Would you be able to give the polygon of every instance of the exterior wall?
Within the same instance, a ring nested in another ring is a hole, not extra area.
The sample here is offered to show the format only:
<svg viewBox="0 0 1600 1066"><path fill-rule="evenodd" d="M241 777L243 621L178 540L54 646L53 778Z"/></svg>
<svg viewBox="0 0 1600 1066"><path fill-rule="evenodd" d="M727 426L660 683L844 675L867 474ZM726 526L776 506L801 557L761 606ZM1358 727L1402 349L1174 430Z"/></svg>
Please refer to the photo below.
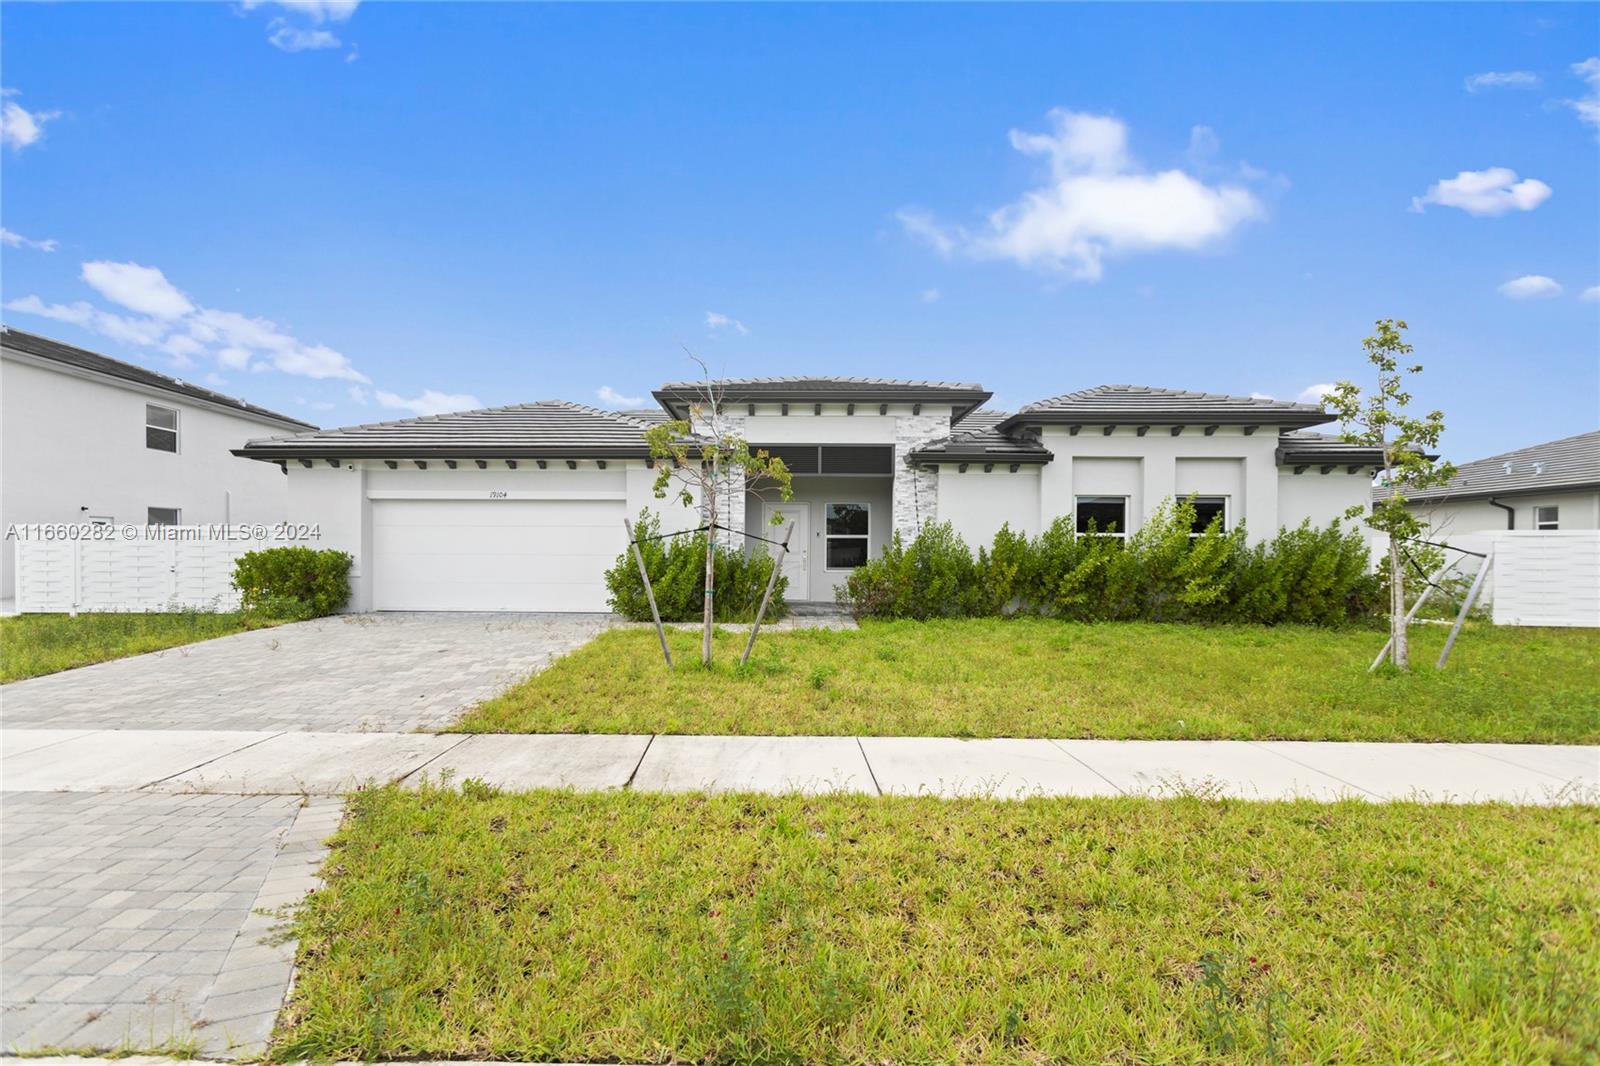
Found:
<svg viewBox="0 0 1600 1066"><path fill-rule="evenodd" d="M1041 466L1023 465L1013 474L1005 463L996 463L994 470L985 473L980 463L972 463L964 474L960 472L957 464L940 464L937 476L938 514L952 526L974 552L981 546L988 547L1002 525L1009 524L1014 531L1033 536L1039 533Z"/></svg>
<svg viewBox="0 0 1600 1066"><path fill-rule="evenodd" d="M1500 502L1515 508L1515 530L1534 531L1535 507L1557 505L1561 531L1600 529L1600 492L1534 493L1496 497ZM1441 537L1455 535L1506 530L1507 516L1505 510L1482 499L1415 504L1412 509Z"/></svg>
<svg viewBox="0 0 1600 1066"><path fill-rule="evenodd" d="M805 547L808 552L809 588L803 591L791 589L788 594L791 600L809 599L831 602L835 599L835 589L843 585L849 574L848 570L829 571L826 566L825 507L827 503L866 503L869 508L868 552L871 559L881 556L893 531L893 479L887 476L848 476L796 475L793 480L793 492L788 504L805 506L808 514L809 542ZM764 508L767 502L779 502L777 494L772 492L765 500L753 494L746 496L745 529L763 536L772 536L765 525Z"/></svg>
<svg viewBox="0 0 1600 1066"><path fill-rule="evenodd" d="M922 524L938 519L937 476L933 472L911 466L906 457L919 445L950 434L951 405L921 405L917 414L912 404L889 404L885 414L879 414L879 405L870 403L856 404L852 415L847 404L822 403L820 415L814 404L790 403L786 415L779 404L757 404L753 415L743 405L730 405L722 416L728 428L753 444L886 444L895 447L892 510L893 529L913 537ZM692 423L699 430L704 422Z"/></svg>
<svg viewBox="0 0 1600 1066"><path fill-rule="evenodd" d="M229 452L252 438L292 433L297 427L225 410L161 390L53 368L7 353L0 365L0 526L29 523L78 523L104 516L119 524L145 525L148 507L178 507L182 524L275 523L286 519L288 481L276 465L235 457ZM145 448L145 403L152 403L179 411L179 442L176 454ZM0 599L14 595L14 549L9 542L0 547L3 564Z"/></svg>
<svg viewBox="0 0 1600 1066"><path fill-rule="evenodd" d="M1354 506L1369 507L1373 480L1367 473L1347 474L1343 466L1325 475L1313 467L1295 475L1290 467L1279 471L1279 492L1280 526L1293 527L1308 519L1314 527L1323 527L1336 520L1348 526L1355 525L1370 534L1370 530L1358 519L1348 520L1344 517L1347 509Z"/></svg>
<svg viewBox="0 0 1600 1066"><path fill-rule="evenodd" d="M1193 426L1175 438L1165 426L1154 426L1141 438L1133 427L1120 427L1106 436L1098 426L1086 426L1075 436L1064 426L1046 425L1042 432L1042 442L1056 457L1040 471L1039 528L1074 510L1074 496L1082 494L1129 496L1129 532L1137 531L1160 504L1180 493L1180 459L1184 491L1229 496L1229 523L1244 522L1252 540L1267 539L1284 523L1279 506L1279 479L1275 456L1278 428L1265 426L1248 436L1238 427L1222 427L1209 437Z"/></svg>

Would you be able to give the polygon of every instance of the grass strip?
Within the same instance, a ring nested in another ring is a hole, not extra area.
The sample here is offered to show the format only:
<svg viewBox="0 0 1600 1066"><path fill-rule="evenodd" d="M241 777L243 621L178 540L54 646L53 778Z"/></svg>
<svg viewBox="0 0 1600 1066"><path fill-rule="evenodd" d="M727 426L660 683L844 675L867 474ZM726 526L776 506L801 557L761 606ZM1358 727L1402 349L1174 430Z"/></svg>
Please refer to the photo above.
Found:
<svg viewBox="0 0 1600 1066"><path fill-rule="evenodd" d="M9 682L279 624L237 612L126 613L81 613L74 618L64 614L30 614L0 618L0 682Z"/></svg>
<svg viewBox="0 0 1600 1066"><path fill-rule="evenodd" d="M1600 1053L1600 813L1597 809L1241 802L1200 799L1001 800L540 792L504 796L470 781L460 791L383 789L356 795L325 869L327 883L298 912L299 975L271 1052L276 1059L485 1058L574 1061L851 1063L1104 1061L1593 1062Z"/></svg>
<svg viewBox="0 0 1600 1066"><path fill-rule="evenodd" d="M1416 626L1413 673L1366 672L1385 635L1370 629L1129 624L986 620L866 623L857 631L804 630L763 634L747 669L735 666L745 633L733 628L718 633L715 665L709 672L698 666L697 633L668 631L678 670L667 671L651 629L615 629L474 710L457 728L465 731L792 735L909 735L1142 739L1256 739L1600 743L1600 630L1474 626L1464 632L1445 672L1432 669L1445 635L1443 626Z"/></svg>

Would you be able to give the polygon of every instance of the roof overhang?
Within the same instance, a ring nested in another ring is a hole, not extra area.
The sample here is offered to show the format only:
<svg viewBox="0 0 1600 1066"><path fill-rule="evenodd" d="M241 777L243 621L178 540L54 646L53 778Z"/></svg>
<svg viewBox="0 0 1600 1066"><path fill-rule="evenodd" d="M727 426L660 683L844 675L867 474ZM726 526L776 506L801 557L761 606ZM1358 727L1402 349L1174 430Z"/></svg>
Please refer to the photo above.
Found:
<svg viewBox="0 0 1600 1066"><path fill-rule="evenodd" d="M435 446L413 445L380 448L372 445L296 444L291 440L280 443L268 441L250 444L231 451L236 456L275 463L304 459L364 460L463 459L571 459L575 460L649 458L649 446L471 446L455 445Z"/></svg>
<svg viewBox="0 0 1600 1066"><path fill-rule="evenodd" d="M850 403L947 404L952 407L952 423L989 401L993 393L980 389L864 383L826 387L799 387L785 388L783 383L713 383L713 388L721 388L720 402L724 404L785 403L796 405L824 403ZM705 402L704 387L670 385L653 391L652 396L670 416L676 419L687 419L689 406Z"/></svg>
<svg viewBox="0 0 1600 1066"><path fill-rule="evenodd" d="M971 463L976 462L1002 464L1018 463L1028 465L1044 465L1053 461L1054 455L1049 450L1041 449L1021 452L986 450L980 447L958 447L948 449L913 451L909 453L908 460L913 463L923 464L964 462Z"/></svg>
<svg viewBox="0 0 1600 1066"><path fill-rule="evenodd" d="M1130 407L1114 408L1088 408L1069 410L1019 411L996 426L1001 433L1010 433L1027 426L1062 425L1105 426L1149 425L1153 427L1254 426L1270 425L1286 429L1303 429L1333 421L1335 416L1324 412L1287 410L1237 411L1223 412L1202 409L1141 411Z"/></svg>
<svg viewBox="0 0 1600 1066"><path fill-rule="evenodd" d="M1545 496L1554 493L1567 493L1593 491L1600 491L1600 481L1586 481L1511 488L1498 490L1488 489L1476 489L1453 491L1425 490L1417 493L1406 493L1406 503L1411 504L1434 504L1532 496ZM1373 490L1373 500L1386 499L1391 492L1387 487L1381 486Z"/></svg>

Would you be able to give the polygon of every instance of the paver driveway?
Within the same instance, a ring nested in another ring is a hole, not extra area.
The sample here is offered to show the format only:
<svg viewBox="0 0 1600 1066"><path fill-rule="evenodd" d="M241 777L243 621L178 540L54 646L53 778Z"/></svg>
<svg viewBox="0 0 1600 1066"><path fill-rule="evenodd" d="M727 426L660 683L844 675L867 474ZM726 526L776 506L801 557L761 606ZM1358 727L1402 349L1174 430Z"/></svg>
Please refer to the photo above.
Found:
<svg viewBox="0 0 1600 1066"><path fill-rule="evenodd" d="M55 728L367 731L402 731L443 728L472 706L592 638L612 622L611 616L588 614L385 614L339 616L245 633L8 684L0 690L0 723L8 729Z"/></svg>

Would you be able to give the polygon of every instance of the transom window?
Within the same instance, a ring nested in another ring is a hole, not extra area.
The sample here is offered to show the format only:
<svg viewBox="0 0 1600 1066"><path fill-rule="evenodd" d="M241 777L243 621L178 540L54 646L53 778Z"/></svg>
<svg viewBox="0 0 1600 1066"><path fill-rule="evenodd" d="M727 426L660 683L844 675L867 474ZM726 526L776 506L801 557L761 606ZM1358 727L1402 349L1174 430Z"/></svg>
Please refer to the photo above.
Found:
<svg viewBox="0 0 1600 1066"><path fill-rule="evenodd" d="M856 569L868 561L870 520L869 505L865 503L827 503L825 509L826 569Z"/></svg>
<svg viewBox="0 0 1600 1066"><path fill-rule="evenodd" d="M150 507L147 510L147 525L154 526L174 526L180 524L180 509L176 508Z"/></svg>
<svg viewBox="0 0 1600 1066"><path fill-rule="evenodd" d="M1227 497L1221 496L1194 496L1190 502L1196 514L1190 535L1196 537L1202 535L1215 519L1224 531L1228 528Z"/></svg>
<svg viewBox="0 0 1600 1066"><path fill-rule="evenodd" d="M176 453L178 449L178 411L153 404L146 404L146 417L145 439L147 449Z"/></svg>
<svg viewBox="0 0 1600 1066"><path fill-rule="evenodd" d="M1122 538L1126 536L1128 498L1123 496L1077 496L1075 500L1075 527L1078 534L1094 533Z"/></svg>
<svg viewBox="0 0 1600 1066"><path fill-rule="evenodd" d="M1536 530L1547 531L1559 530L1559 506L1550 506L1538 506L1534 508L1534 526Z"/></svg>

